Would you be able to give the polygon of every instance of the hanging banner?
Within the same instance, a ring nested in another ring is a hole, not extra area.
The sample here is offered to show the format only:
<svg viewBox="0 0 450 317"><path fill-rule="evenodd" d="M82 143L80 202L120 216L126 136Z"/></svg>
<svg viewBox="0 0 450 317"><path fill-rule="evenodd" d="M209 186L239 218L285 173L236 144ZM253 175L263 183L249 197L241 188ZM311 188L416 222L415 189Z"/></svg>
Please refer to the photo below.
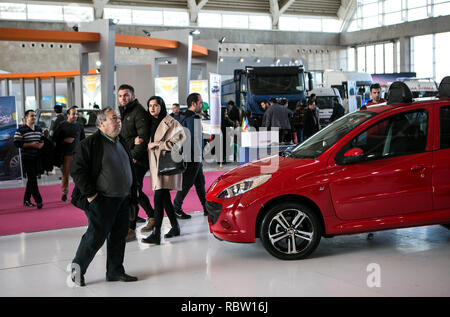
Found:
<svg viewBox="0 0 450 317"><path fill-rule="evenodd" d="M209 125L210 134L221 134L221 76L218 74L210 73L210 91L209 89L210 95L210 103L209 101L210 109L209 108L210 115L210 127Z"/></svg>
<svg viewBox="0 0 450 317"><path fill-rule="evenodd" d="M14 96L10 96L6 97L0 97L0 181L13 180L20 179L22 175L19 150L14 144L14 135L18 127L16 105Z"/></svg>
<svg viewBox="0 0 450 317"><path fill-rule="evenodd" d="M166 106L170 106L174 103L179 103L178 88L178 77L161 77L159 78L155 78L155 95L160 96L165 102Z"/></svg>

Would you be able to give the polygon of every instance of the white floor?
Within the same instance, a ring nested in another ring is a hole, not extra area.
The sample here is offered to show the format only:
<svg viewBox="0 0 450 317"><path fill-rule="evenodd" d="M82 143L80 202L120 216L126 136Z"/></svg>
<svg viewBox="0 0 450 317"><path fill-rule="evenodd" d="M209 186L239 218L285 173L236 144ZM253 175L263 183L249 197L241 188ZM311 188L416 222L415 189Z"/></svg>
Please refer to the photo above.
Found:
<svg viewBox="0 0 450 317"><path fill-rule="evenodd" d="M85 276L87 287L68 287L66 268L73 258L80 239L86 228L83 227L0 237L0 296L67 296L71 297L90 296L151 296L174 297L257 297L354 296L450 296L450 231L440 226L435 226L378 232L372 240L366 240L367 235L357 235L322 239L318 248L309 259L300 261L281 261L269 255L258 240L255 244L240 244L218 241L209 233L207 219L200 213L195 213L191 220L181 220L182 236L162 241L161 246L148 246L136 241L127 244L124 264L127 273L138 277L140 281L133 283L105 282L105 246L101 249L91 264ZM168 232L168 222L165 218L163 232Z"/></svg>

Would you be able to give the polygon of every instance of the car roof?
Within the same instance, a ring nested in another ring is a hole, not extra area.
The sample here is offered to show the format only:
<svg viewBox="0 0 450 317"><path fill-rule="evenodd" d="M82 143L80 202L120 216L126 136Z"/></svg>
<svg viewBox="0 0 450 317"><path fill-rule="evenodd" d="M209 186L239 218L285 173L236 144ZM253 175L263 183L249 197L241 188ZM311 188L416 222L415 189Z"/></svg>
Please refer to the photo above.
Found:
<svg viewBox="0 0 450 317"><path fill-rule="evenodd" d="M386 102L379 105L372 105L367 107L367 111L378 113L381 113L390 110L400 108L406 108L410 106L421 105L419 104L427 105L431 103L436 104L448 103L450 102L450 98L444 98L429 97L425 98L419 98L412 100L414 101L409 103L393 104L387 105L387 103Z"/></svg>

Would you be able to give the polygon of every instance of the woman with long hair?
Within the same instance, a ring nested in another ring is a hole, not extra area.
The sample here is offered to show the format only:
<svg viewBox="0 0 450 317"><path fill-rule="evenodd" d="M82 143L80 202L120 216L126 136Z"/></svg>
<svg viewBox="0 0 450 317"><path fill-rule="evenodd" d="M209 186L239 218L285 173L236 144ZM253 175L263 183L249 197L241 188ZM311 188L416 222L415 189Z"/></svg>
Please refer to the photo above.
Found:
<svg viewBox="0 0 450 317"><path fill-rule="evenodd" d="M142 239L142 243L155 244L160 244L161 234L161 227L165 209L170 221L172 227L168 233L164 235L164 238L169 238L180 235L180 227L176 218L170 194L170 190L181 190L182 186L182 174L168 175L158 175L159 158L162 151L176 151L180 149L186 137L182 127L180 123L167 114L166 106L164 100L158 96L151 96L147 103L148 110L151 118L150 137L150 141L148 147L152 188L155 193L154 199L155 221L154 227L152 233L146 238Z"/></svg>

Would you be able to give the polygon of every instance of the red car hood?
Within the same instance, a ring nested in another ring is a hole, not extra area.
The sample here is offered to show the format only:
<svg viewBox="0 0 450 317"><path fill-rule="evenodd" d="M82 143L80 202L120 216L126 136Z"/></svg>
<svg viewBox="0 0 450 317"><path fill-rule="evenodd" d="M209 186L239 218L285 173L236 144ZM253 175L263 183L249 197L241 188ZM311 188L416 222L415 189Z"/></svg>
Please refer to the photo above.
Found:
<svg viewBox="0 0 450 317"><path fill-rule="evenodd" d="M293 169L306 168L317 160L311 159L302 159L288 158L281 156L271 156L266 158L244 164L231 170L220 176L220 180L222 180L230 184L235 184L235 183L248 178L258 176L258 175L269 174L275 175L281 173L283 170L291 168ZM272 164L270 164L270 160L272 157Z"/></svg>

